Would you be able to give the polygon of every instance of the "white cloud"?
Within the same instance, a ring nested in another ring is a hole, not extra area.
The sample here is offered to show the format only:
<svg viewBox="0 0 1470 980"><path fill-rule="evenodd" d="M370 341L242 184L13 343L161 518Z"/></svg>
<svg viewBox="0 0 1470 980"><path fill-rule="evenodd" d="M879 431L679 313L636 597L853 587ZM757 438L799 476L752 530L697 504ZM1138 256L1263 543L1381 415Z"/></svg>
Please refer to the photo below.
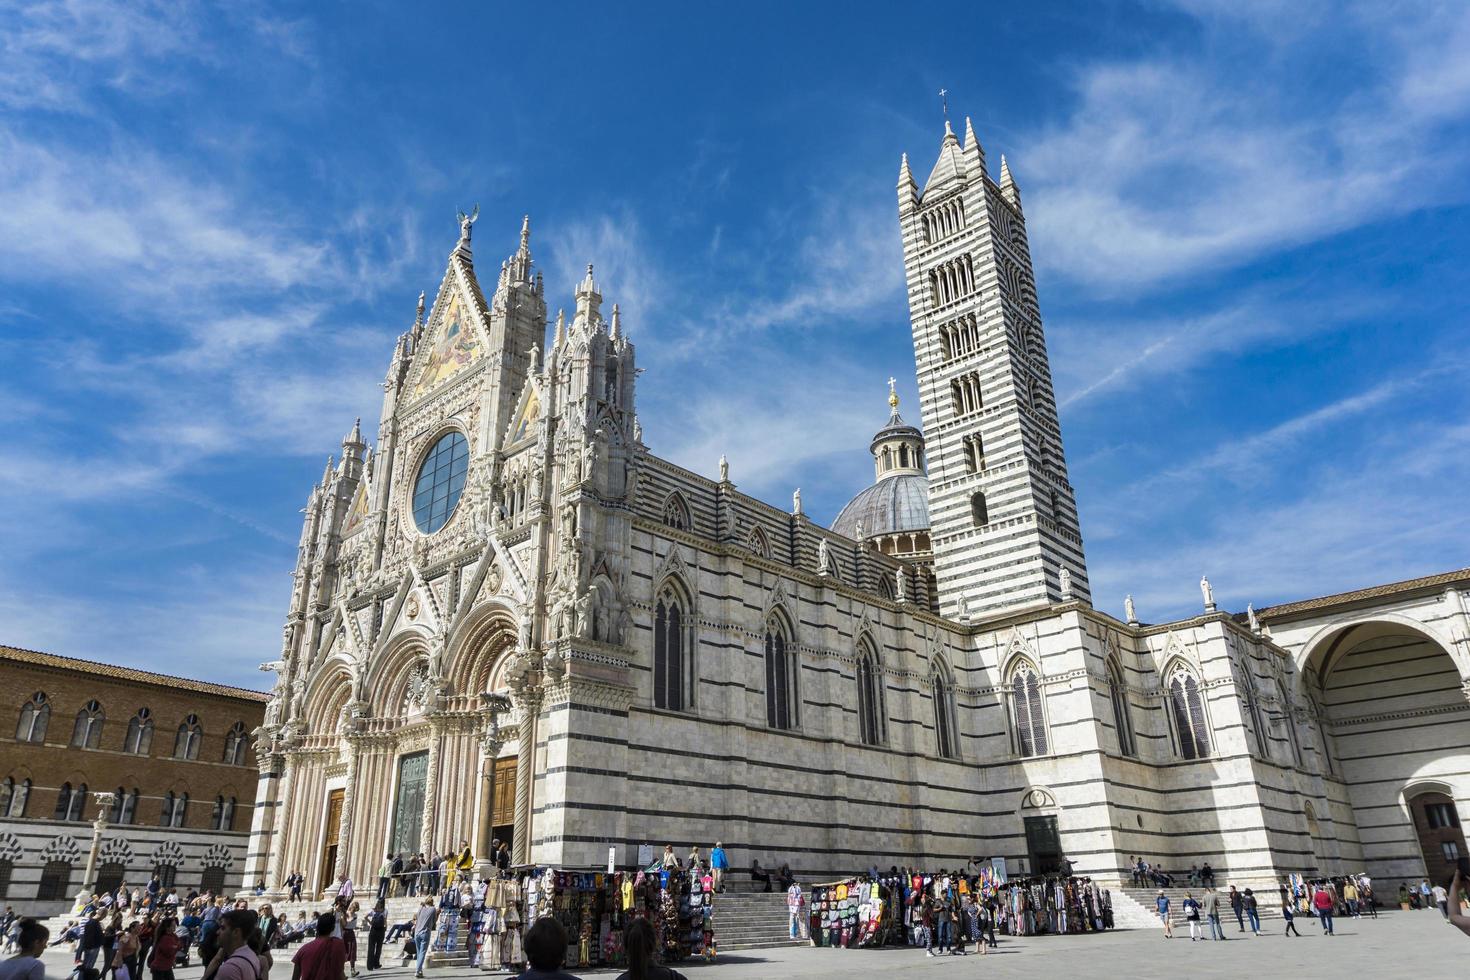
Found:
<svg viewBox="0 0 1470 980"><path fill-rule="evenodd" d="M1076 81L1078 103L1065 120L1026 139L1011 161L1025 192L1037 264L1102 291L1113 292L1250 260L1260 255L1433 204L1463 200L1468 190L1459 178L1470 155L1464 136L1445 123L1463 123L1470 98L1470 7L1455 4L1412 12L1362 4L1348 7L1316 31L1279 34L1275 56L1263 56L1257 43L1245 45L1234 18L1205 16L1200 45L1137 60L1100 63L1082 69ZM1322 103L1309 104L1299 78L1327 44L1356 68ZM1269 16L1258 4L1247 20ZM1284 8L1273 16L1294 20Z"/></svg>

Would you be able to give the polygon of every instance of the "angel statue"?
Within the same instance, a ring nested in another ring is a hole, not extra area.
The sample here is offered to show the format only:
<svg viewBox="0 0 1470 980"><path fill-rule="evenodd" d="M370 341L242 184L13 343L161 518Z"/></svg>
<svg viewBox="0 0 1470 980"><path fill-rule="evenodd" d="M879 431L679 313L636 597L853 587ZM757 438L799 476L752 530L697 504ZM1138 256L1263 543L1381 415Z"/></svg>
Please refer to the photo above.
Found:
<svg viewBox="0 0 1470 980"><path fill-rule="evenodd" d="M477 203L472 212L468 215L462 211L457 212L457 218L459 222L461 230L460 242L469 242L471 238L471 230L473 223L477 220L479 213L479 207Z"/></svg>

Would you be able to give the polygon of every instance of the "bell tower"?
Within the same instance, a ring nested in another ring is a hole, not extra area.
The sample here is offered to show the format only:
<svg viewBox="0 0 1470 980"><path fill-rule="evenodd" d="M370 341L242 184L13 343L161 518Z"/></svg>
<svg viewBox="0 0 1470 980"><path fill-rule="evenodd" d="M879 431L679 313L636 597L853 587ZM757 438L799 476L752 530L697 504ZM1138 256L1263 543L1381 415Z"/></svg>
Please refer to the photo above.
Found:
<svg viewBox="0 0 1470 980"><path fill-rule="evenodd" d="M1019 191L1002 157L999 184L989 176L983 151L967 118L963 145L946 122L939 155L921 191L903 156L897 189L917 376L928 455L929 509L941 612L948 616L992 614L1076 599L1091 602L1074 494L1068 479Z"/></svg>

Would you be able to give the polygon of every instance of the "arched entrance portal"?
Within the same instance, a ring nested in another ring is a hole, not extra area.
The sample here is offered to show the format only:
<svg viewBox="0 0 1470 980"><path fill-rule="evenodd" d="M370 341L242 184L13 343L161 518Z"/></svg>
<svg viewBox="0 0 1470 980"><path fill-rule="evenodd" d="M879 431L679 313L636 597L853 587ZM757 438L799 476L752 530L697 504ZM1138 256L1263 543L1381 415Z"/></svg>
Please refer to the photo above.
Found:
<svg viewBox="0 0 1470 980"><path fill-rule="evenodd" d="M1338 873L1364 866L1376 877L1408 878L1443 869L1443 858L1432 854L1444 844L1464 853L1464 843L1458 827L1438 827L1439 821L1459 818L1453 799L1470 797L1470 779L1464 746L1470 745L1470 712L1458 663L1428 630L1396 619L1379 619L1328 629L1305 648L1302 673L1308 699L1320 713L1317 746L1320 773L1329 779L1328 811L1314 814L1326 830L1312 835L1319 873ZM1439 796L1421 804L1430 794L1417 793L1407 808L1403 787L1427 788L1426 783L1440 791ZM1361 844L1350 839L1352 822L1362 829ZM1324 867L1324 847L1333 855ZM1451 803L1449 811L1433 805Z"/></svg>
<svg viewBox="0 0 1470 980"><path fill-rule="evenodd" d="M1408 801L1412 819L1425 865L1425 873L1431 880L1438 881L1453 873L1456 861L1467 854L1466 843L1456 803L1443 792L1430 791L1417 794Z"/></svg>

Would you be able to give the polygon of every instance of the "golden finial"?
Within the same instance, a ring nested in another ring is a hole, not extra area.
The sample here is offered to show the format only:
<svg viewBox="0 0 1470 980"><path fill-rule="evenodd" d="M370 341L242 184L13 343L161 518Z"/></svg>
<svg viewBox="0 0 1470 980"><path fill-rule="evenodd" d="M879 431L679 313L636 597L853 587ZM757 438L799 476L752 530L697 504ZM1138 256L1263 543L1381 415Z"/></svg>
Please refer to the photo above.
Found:
<svg viewBox="0 0 1470 980"><path fill-rule="evenodd" d="M899 402L899 398L896 393L896 379L892 377L888 378L889 393L888 402L892 410L896 412Z"/></svg>

